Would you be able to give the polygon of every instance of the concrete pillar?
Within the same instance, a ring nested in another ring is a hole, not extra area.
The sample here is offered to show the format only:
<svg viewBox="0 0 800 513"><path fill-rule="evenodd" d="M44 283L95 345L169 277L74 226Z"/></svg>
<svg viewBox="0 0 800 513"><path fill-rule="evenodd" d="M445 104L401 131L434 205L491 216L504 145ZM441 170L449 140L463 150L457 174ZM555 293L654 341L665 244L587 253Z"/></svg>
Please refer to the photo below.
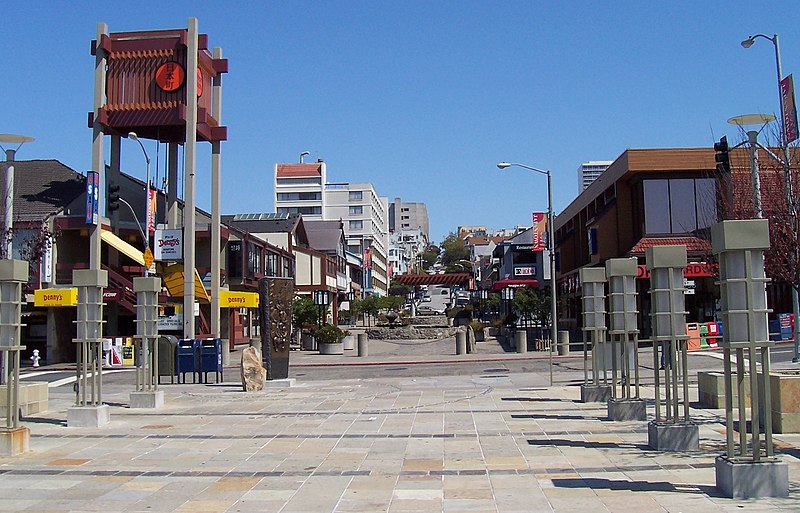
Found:
<svg viewBox="0 0 800 513"><path fill-rule="evenodd" d="M456 344L456 355L463 355L467 353L467 335L465 331L459 330L456 334L455 338Z"/></svg>
<svg viewBox="0 0 800 513"><path fill-rule="evenodd" d="M518 354L523 354L527 353L527 333L524 329L516 331L515 336L514 334L516 345L516 349Z"/></svg>
<svg viewBox="0 0 800 513"><path fill-rule="evenodd" d="M366 333L358 333L357 337L358 357L368 357L368 337Z"/></svg>
<svg viewBox="0 0 800 513"><path fill-rule="evenodd" d="M570 339L568 331L558 331L558 343L557 347L558 355L563 356L569 354L569 349Z"/></svg>

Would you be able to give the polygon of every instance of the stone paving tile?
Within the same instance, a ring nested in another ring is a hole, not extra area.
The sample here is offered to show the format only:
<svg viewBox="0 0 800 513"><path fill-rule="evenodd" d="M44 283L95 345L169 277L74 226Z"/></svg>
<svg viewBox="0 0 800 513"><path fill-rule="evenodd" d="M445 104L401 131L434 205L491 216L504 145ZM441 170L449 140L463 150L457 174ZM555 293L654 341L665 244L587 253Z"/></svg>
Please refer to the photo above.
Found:
<svg viewBox="0 0 800 513"><path fill-rule="evenodd" d="M781 511L794 511L800 500L800 459L796 458L800 435L775 435L786 448L793 488L792 498L733 501L715 495L713 461L724 439L718 411L700 410L708 419L701 426L703 450L690 454L660 453L646 448L646 424L605 422L605 405L577 403L578 387L543 387L536 375L515 374L500 378L457 376L418 379L340 380L253 395L241 394L235 386L209 387L198 385L167 386L168 406L159 412L144 412L112 407L112 424L96 430L67 428L51 423L31 423L33 452L18 458L0 458L0 510L59 511L147 511L157 513L178 511L281 512L367 512L490 511L497 513L528 511L662 511L687 513L713 511ZM54 389L46 419L63 419L72 395ZM107 400L124 404L130 391L111 388ZM23 496L33 480L41 484L34 499Z"/></svg>

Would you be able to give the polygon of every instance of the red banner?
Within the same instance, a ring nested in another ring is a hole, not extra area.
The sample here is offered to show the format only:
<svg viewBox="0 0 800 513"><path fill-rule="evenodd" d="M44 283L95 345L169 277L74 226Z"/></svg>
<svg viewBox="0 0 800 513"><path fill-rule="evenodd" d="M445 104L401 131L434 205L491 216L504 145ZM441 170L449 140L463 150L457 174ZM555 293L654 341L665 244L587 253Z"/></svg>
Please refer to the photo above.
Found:
<svg viewBox="0 0 800 513"><path fill-rule="evenodd" d="M701 277L712 277L715 273L715 265L703 262L698 263L689 263L685 269L684 267L684 277L688 278ZM645 265L638 265L637 274L637 278L643 278L650 279L650 274Z"/></svg>
<svg viewBox="0 0 800 513"><path fill-rule="evenodd" d="M780 87L782 100L783 110L782 114L786 139L785 144L788 144L798 139L798 124L797 113L794 95L793 79L791 74L780 81Z"/></svg>
<svg viewBox="0 0 800 513"><path fill-rule="evenodd" d="M546 214L541 212L534 212L532 215L532 251L536 252L537 251L542 252L545 248L545 239L544 235L547 230L547 225Z"/></svg>

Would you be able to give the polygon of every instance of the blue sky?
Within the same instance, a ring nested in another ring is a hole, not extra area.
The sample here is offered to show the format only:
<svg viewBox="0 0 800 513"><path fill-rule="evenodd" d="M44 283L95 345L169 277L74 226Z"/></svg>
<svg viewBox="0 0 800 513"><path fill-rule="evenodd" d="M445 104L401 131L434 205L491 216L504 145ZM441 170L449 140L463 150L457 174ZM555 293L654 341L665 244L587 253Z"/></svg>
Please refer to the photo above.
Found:
<svg viewBox="0 0 800 513"><path fill-rule="evenodd" d="M745 50L738 43L753 33L780 34L784 75L799 71L800 38L797 2L773 1L768 7L747 2L432 1L378 2L357 1L175 2L14 2L3 7L4 30L0 32L4 73L0 83L0 133L28 134L37 140L20 149L17 159L56 159L84 173L91 165L91 133L85 121L92 104L93 60L88 51L99 21L106 22L111 32L186 27L188 16L198 17L200 30L230 61L230 72L223 79L223 123L229 127L229 140L223 144L223 213L273 211L273 165L282 162L296 162L302 150L327 161L329 181L372 182L380 195L428 204L432 239L437 242L459 225L485 225L496 228L530 223L530 212L547 210L546 179L523 169L496 170L496 162L507 160L553 170L555 211L560 211L576 197L578 164L588 160L614 159L627 148L710 146L723 134L736 143L741 135L725 121L736 114L778 111L774 48L764 39ZM198 154L198 206L210 208L210 147L201 144ZM135 142L123 140L123 168L143 180L145 167ZM163 164L164 148L147 141L148 151Z"/></svg>

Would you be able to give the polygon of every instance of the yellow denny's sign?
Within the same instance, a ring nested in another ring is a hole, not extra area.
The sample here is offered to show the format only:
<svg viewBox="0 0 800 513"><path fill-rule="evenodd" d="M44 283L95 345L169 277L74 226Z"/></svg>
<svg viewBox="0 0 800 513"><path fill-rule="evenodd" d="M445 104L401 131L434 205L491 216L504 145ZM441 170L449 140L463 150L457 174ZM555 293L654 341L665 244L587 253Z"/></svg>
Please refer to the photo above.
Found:
<svg viewBox="0 0 800 513"><path fill-rule="evenodd" d="M242 307L255 308L259 307L259 297L257 293L249 292L226 291L222 290L220 293L220 308L238 308Z"/></svg>
<svg viewBox="0 0 800 513"><path fill-rule="evenodd" d="M60 307L77 306L78 292L77 288L66 288L64 289L39 289L34 291L34 305L37 307Z"/></svg>

